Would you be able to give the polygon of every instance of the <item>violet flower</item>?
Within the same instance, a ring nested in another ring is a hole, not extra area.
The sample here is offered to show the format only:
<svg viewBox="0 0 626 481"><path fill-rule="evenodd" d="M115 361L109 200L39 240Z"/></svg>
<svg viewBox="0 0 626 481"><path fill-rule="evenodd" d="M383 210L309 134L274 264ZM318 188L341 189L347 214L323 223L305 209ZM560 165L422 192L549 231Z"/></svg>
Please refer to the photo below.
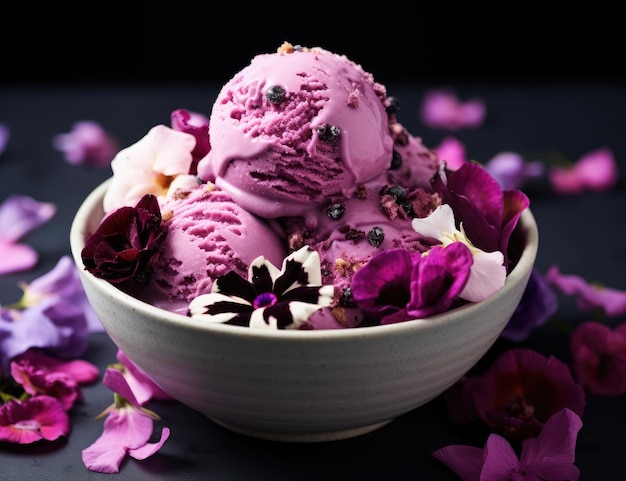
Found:
<svg viewBox="0 0 626 481"><path fill-rule="evenodd" d="M43 440L53 441L61 437L68 436L70 429L70 423L69 416L59 400L53 397L45 395L40 395L22 400L16 400L12 399L0 406L0 441L23 444L28 444Z"/></svg>
<svg viewBox="0 0 626 481"><path fill-rule="evenodd" d="M420 113L421 119L424 124L431 128L436 128L454 131L464 128L479 128L483 123L486 116L486 106L483 100L476 98L465 101L460 100L455 91L443 88L444 89L433 89L426 92L421 106Z"/></svg>
<svg viewBox="0 0 626 481"><path fill-rule="evenodd" d="M461 445L451 445L432 452L433 456L444 463L464 481L498 480L531 481L547 480L556 481L578 481L581 471L574 465L577 436L583 424L579 416L571 410L565 408L551 415L538 437L528 438L523 441L519 459L511 445L501 436L494 433L490 434L483 449Z"/></svg>
<svg viewBox="0 0 626 481"><path fill-rule="evenodd" d="M550 317L555 314L558 308L558 299L556 293L536 267L532 269L529 280L519 304L501 334L501 337L516 342L521 342L527 339L531 332L535 329L545 324Z"/></svg>
<svg viewBox="0 0 626 481"><path fill-rule="evenodd" d="M503 189L520 189L530 180L541 177L545 171L545 165L540 161L525 161L523 157L519 154L514 152L501 152L484 164L485 169L495 178Z"/></svg>
<svg viewBox="0 0 626 481"><path fill-rule="evenodd" d="M586 191L595 192L607 192L615 188L619 180L618 168L612 151L607 148L600 148L586 154L576 161L573 165L565 167L554 166L549 171L549 179L552 186L555 191L562 194L579 194Z"/></svg>
<svg viewBox="0 0 626 481"><path fill-rule="evenodd" d="M189 169L189 174L196 175L198 162L210 152L209 131L209 119L203 114L186 110L181 108L173 111L171 114L171 124L173 129L179 131L188 133L194 136L196 142L195 146L191 152L193 159Z"/></svg>
<svg viewBox="0 0 626 481"><path fill-rule="evenodd" d="M626 313L626 291L619 290L599 285L591 284L581 277L576 275L572 275L562 274L557 266L553 266L546 272L546 279L548 283L556 288L560 292L568 296L574 296L579 308L585 311L592 311L596 309L601 309L603 313L610 317L617 317Z"/></svg>
<svg viewBox="0 0 626 481"><path fill-rule="evenodd" d="M167 226L163 224L159 204L155 196L147 193L135 207L122 207L113 212L102 221L96 230L87 240L81 254L85 269L95 276L113 283L120 283L131 279L142 285L148 281L151 274L152 263L160 245L164 240L167 234Z"/></svg>
<svg viewBox="0 0 626 481"><path fill-rule="evenodd" d="M578 381L593 394L604 396L620 396L626 392L626 323L619 324L614 328L595 322L590 321L581 324L576 327L570 338L570 349L572 356L572 367Z"/></svg>
<svg viewBox="0 0 626 481"><path fill-rule="evenodd" d="M32 247L18 242L29 233L50 220L56 213L56 204L38 201L31 197L22 195L11 195L0 206L0 275L27 270L35 266L38 260L38 254Z"/></svg>
<svg viewBox="0 0 626 481"><path fill-rule="evenodd" d="M469 277L462 291L458 294L460 298L472 302L479 302L486 299L501 288L505 284L507 270L504 264L504 255L501 251L486 252L474 246L465 233L462 222L460 231L456 228L455 217L451 207L447 203L439 206L425 218L414 218L411 223L415 231L424 236L437 239L444 247L454 243L462 243L468 248L472 258Z"/></svg>
<svg viewBox="0 0 626 481"><path fill-rule="evenodd" d="M226 323L264 329L297 329L317 310L331 305L334 293L333 285L321 286L320 255L306 245L284 259L281 271L262 256L255 259L249 267L248 282L233 271L217 278L213 284L211 293L198 296L192 300L189 306L189 316L195 319L215 323Z"/></svg>
<svg viewBox="0 0 626 481"><path fill-rule="evenodd" d="M551 416L561 409L568 408L581 417L585 407L585 394L583 386L575 381L567 365L553 356L546 357L530 349L520 348L506 351L499 356L483 375L474 377L465 395L469 395L477 415L492 431L509 439L519 440L537 435Z"/></svg>
<svg viewBox="0 0 626 481"><path fill-rule="evenodd" d="M79 121L74 124L70 132L55 135L52 141L53 147L62 153L67 162L74 165L83 165L97 167L102 167L109 166L119 148L117 140L110 136L106 131L98 122L92 121Z"/></svg>
<svg viewBox="0 0 626 481"><path fill-rule="evenodd" d="M505 259L504 265L508 268L509 264L508 255L508 243L522 213L530 204L529 198L520 190L503 190L498 183L485 168L474 162L469 162L462 165L458 170L451 172L446 169L445 163L441 164L439 171L433 181L433 189L442 196L442 203L450 205L454 213L457 223L462 226L467 237L475 247L486 252L501 251Z"/></svg>
<svg viewBox="0 0 626 481"><path fill-rule="evenodd" d="M105 372L103 383L114 392L114 403L105 410L101 416L107 415L103 427L103 432L95 442L82 451L82 460L87 469L97 472L106 473L117 473L124 458L128 455L138 460L143 460L157 452L163 445L169 437L170 431L168 427L162 427L159 439L156 443L149 442L154 432L154 420L160 419L157 414L140 405L124 376L120 370L109 367Z"/></svg>
<svg viewBox="0 0 626 481"><path fill-rule="evenodd" d="M28 284L23 284L24 296L17 304L2 306L0 313L0 369L8 370L10 359L34 347L42 348L61 358L75 357L85 352L87 348L90 329L90 316L95 316L89 304L79 279L75 265L69 256L62 256L52 270Z"/></svg>
<svg viewBox="0 0 626 481"><path fill-rule="evenodd" d="M196 137L189 133L175 130L164 125L156 125L144 137L134 144L120 151L111 162L113 178L103 200L103 206L105 213L109 213L121 207L128 206L135 206L145 194L151 194L157 197L164 196L180 187L190 187L198 184L195 175L190 175L193 158L192 152L196 146Z"/></svg>
<svg viewBox="0 0 626 481"><path fill-rule="evenodd" d="M10 131L9 127L5 124L4 123L0 123L0 158L5 151L10 137Z"/></svg>
<svg viewBox="0 0 626 481"><path fill-rule="evenodd" d="M383 251L375 256L354 273L351 285L352 294L355 302L367 315L383 324L388 324L426 317L446 311L451 306L465 286L470 276L470 268L472 264L472 256L467 246L460 242L454 242L446 247L434 246L424 256L419 252L412 252L399 248Z"/></svg>

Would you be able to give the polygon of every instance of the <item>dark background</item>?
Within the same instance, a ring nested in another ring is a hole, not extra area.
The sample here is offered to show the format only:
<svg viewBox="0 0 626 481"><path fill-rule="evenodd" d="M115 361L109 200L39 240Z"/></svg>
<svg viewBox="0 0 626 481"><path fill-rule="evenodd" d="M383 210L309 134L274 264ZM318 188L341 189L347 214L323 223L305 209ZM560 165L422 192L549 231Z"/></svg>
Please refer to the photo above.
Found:
<svg viewBox="0 0 626 481"><path fill-rule="evenodd" d="M251 5L234 2L183 1L171 2L113 2L49 2L38 4L13 2L3 6L0 33L2 56L0 63L0 86L55 83L94 84L179 84L213 82L224 83L256 54L273 51L285 40L305 46L320 46L346 55L374 74L379 83L406 82L412 84L550 82L623 82L623 28L617 6L605 7L600 3L535 7L521 3L500 2L494 6L477 6L475 2L376 2L372 7L366 2L258 2Z"/></svg>

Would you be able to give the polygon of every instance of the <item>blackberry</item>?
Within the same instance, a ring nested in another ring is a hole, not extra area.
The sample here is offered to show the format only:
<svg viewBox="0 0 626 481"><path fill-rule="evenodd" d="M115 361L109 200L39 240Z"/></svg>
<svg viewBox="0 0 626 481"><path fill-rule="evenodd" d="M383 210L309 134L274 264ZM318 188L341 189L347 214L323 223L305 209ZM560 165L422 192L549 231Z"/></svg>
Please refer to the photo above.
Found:
<svg viewBox="0 0 626 481"><path fill-rule="evenodd" d="M284 100L286 93L285 89L278 85L276 85L269 88L266 92L266 97L269 102L275 105L279 104Z"/></svg>
<svg viewBox="0 0 626 481"><path fill-rule="evenodd" d="M340 134L340 129L336 126L328 124L323 124L317 127L318 135L320 139L325 142L335 142L339 138Z"/></svg>
<svg viewBox="0 0 626 481"><path fill-rule="evenodd" d="M376 247L380 247L380 246L384 240L385 236L384 232L382 228L377 226L371 229L367 234L368 241L372 246Z"/></svg>

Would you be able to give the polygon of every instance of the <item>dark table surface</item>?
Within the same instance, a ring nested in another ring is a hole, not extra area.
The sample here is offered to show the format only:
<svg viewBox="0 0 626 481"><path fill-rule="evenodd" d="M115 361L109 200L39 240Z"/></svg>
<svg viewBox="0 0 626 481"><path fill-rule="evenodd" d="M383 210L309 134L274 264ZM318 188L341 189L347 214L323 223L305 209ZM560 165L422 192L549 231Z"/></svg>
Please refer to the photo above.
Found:
<svg viewBox="0 0 626 481"><path fill-rule="evenodd" d="M623 177L626 170L626 85L463 85L455 86L461 98L479 97L485 100L489 114L482 128L452 133L466 145L469 157L485 162L503 149L520 153L530 158L545 159L557 153L573 160L598 147L610 147L619 163L622 177L616 189L605 194L558 195L543 180L526 186L540 230L540 248L536 265L542 272L557 264L563 273L574 274L626 291L626 188ZM223 429L200 414L176 402L154 402L149 405L171 429L171 436L158 453L143 461L127 458L114 480L292 481L296 480L457 480L451 471L429 453L448 444L484 445L484 438L466 428L452 425L440 397L372 433L353 439L317 444L285 444L248 438ZM0 160L0 203L10 194L26 194L58 205L57 216L24 239L40 252L40 262L32 271L0 276L0 303L14 302L22 295L17 283L31 280L50 270L61 256L69 253L68 233L73 216L84 197L110 174L110 170L70 166L52 146L52 136L68 131L77 120L97 120L125 146L135 142L157 123L169 124L170 112L178 107L208 114L219 86L177 86L140 88L67 86L0 89L0 121L11 128L10 144ZM0 445L0 480L81 480L104 479L106 475L87 471L81 460L81 451L101 435L102 421L94 418L113 401L111 392L100 383L84 388L84 401L71 411L72 430L68 438L59 443L28 446ZM602 397L589 394L575 457L583 480L626 480L622 463L626 455L626 396ZM427 129L419 120L417 110L428 86L391 85L387 91L401 100L400 120L428 146L435 147L448 132ZM548 324L535 331L523 345L568 360L568 336ZM85 357L103 369L115 360L116 348L104 333L95 333ZM574 325L591 315L578 311L569 299L562 297L556 320ZM499 339L493 350L512 347Z"/></svg>

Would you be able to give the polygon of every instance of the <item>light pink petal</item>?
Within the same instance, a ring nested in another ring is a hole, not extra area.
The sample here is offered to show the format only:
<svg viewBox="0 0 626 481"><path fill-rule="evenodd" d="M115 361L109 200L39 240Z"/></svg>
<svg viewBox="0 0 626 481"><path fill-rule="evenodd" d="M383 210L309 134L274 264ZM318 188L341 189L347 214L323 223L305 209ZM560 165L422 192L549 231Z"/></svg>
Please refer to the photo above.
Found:
<svg viewBox="0 0 626 481"><path fill-rule="evenodd" d="M460 298L473 302L479 302L487 298L500 289L504 284L506 277L506 268L504 265L504 257L502 253L498 251L488 253L481 251L473 254L473 263L470 270L470 276L464 289L459 295Z"/></svg>
<svg viewBox="0 0 626 481"><path fill-rule="evenodd" d="M153 146L152 146L154 154L153 170L166 175L188 174L192 159L191 153L195 146L196 141L193 135L183 132L162 125L154 128Z"/></svg>
<svg viewBox="0 0 626 481"><path fill-rule="evenodd" d="M474 128L480 126L484 121L486 113L486 108L484 102L480 99L472 99L465 102L461 101L453 90L449 89L434 89L427 92L424 97L421 108L420 113L421 118L424 124L432 128L437 128L451 130L457 130L463 128Z"/></svg>
<svg viewBox="0 0 626 481"><path fill-rule="evenodd" d="M25 244L17 244L4 240L0 237L0 275L18 272L33 268L38 263L38 253L31 247Z"/></svg>
<svg viewBox="0 0 626 481"><path fill-rule="evenodd" d="M108 166L118 150L118 145L115 139L109 135L100 124L94 121L80 121L73 124L71 132L59 134L53 137L52 143L54 148L61 152L68 163L75 165L87 165L100 167L104 166Z"/></svg>
<svg viewBox="0 0 626 481"><path fill-rule="evenodd" d="M143 405L152 399L167 400L173 399L153 382L146 373L130 360L122 350L118 349L117 354L118 361L123 364L126 369L125 378L130 388L134 394L139 405Z"/></svg>
<svg viewBox="0 0 626 481"><path fill-rule="evenodd" d="M21 239L27 234L50 220L56 213L56 205L52 203L38 201L31 197L22 195L12 195L5 200L0 206L0 235L4 240L16 242Z"/></svg>
<svg viewBox="0 0 626 481"><path fill-rule="evenodd" d="M456 170L468 161L464 144L456 138L452 136L445 136L438 146L433 149L441 160L446 162L446 166L451 170Z"/></svg>
<svg viewBox="0 0 626 481"><path fill-rule="evenodd" d="M450 445L433 452L432 455L448 466L453 471L464 481L479 481L482 464L482 449L474 447L461 445Z"/></svg>
<svg viewBox="0 0 626 481"><path fill-rule="evenodd" d="M459 116L462 126L468 128L476 128L482 125L486 116L486 105L482 100L476 99L466 101L466 102L461 105Z"/></svg>
<svg viewBox="0 0 626 481"><path fill-rule="evenodd" d="M163 427L159 441L155 443L147 443L137 448L133 449L129 449L128 454L137 460L141 460L145 459L158 451L163 445L169 437L170 433L170 429L167 427Z"/></svg>
<svg viewBox="0 0 626 481"><path fill-rule="evenodd" d="M115 439L108 437L101 437L88 447L81 452L81 457L85 467L91 471L110 474L119 473L119 468L126 455L126 449Z"/></svg>
<svg viewBox="0 0 626 481"><path fill-rule="evenodd" d="M601 148L588 153L580 158L574 165L566 167L552 167L549 172L549 179L554 190L559 193L568 194L577 194L586 191L605 192L614 189L619 179L619 175L617 167L612 151L606 148Z"/></svg>

